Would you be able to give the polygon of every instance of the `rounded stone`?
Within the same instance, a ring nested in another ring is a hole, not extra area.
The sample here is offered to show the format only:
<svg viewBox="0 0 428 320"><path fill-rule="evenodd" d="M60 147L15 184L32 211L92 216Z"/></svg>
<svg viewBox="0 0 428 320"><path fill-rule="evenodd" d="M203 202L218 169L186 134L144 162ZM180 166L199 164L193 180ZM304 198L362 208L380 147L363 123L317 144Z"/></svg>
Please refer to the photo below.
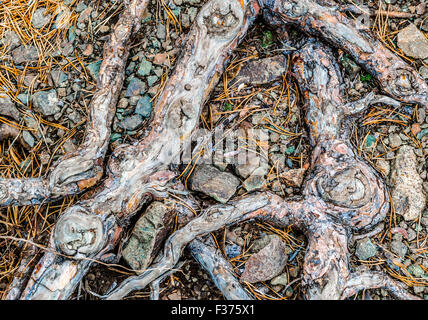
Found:
<svg viewBox="0 0 428 320"><path fill-rule="evenodd" d="M372 257L376 255L377 251L377 247L373 244L369 238L366 238L359 241L358 241L356 249L356 256L361 260L367 260Z"/></svg>

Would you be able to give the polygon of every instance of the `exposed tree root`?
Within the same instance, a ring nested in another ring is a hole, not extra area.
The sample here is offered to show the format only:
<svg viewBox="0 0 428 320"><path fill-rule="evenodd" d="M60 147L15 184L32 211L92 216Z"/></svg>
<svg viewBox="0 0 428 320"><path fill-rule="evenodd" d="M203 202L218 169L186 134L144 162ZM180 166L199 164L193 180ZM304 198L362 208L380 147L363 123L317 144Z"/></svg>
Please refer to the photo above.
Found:
<svg viewBox="0 0 428 320"><path fill-rule="evenodd" d="M354 272L349 276L342 294L341 299L344 299L353 295L362 290L367 289L384 288L387 290L398 299L409 300L415 299L416 297L408 293L403 286L401 286L383 273L379 272Z"/></svg>
<svg viewBox="0 0 428 320"><path fill-rule="evenodd" d="M311 39L292 56L293 70L305 101L304 110L312 149L310 172L306 177L301 198L285 200L268 192L251 194L224 205L213 206L170 236L160 257L148 270L123 282L104 298L119 299L156 281L177 264L184 248L190 243L190 249L201 254L206 250L196 238L225 226L251 219L259 219L283 226L294 225L305 233L309 242L304 264L302 284L307 299L343 299L363 289L383 287L399 298L415 299L390 278L380 273L356 273L350 271L348 246L353 232L368 230L384 219L389 209L389 199L385 184L373 168L355 154L349 141L348 118L365 110L371 102L398 103L396 99L428 106L428 86L415 71L387 49L366 30L362 30L338 11L335 2L310 0L294 1L265 0L262 4L257 1L210 0L201 10L183 44L183 52L175 69L153 109L153 118L142 140L133 145L123 145L116 148L108 162L107 176L89 197L70 208L60 217L51 236L49 246L69 259L48 251L35 268L20 299L68 299L95 259L108 260L127 222L143 205L154 197L166 198L174 173L167 168L190 142L189 138L197 125L203 105L223 71L231 52L245 35L263 6L267 22L274 24L292 24L309 34L322 37L330 43L345 50L377 79L382 90L392 98L371 94L354 103L345 103L340 71L332 51L318 40ZM98 182L103 171L102 166L110 132L111 115L123 82L123 71L131 38L139 28L139 20L148 0L126 2L126 11L116 26L110 42L105 49L105 58L98 81L98 91L92 102L87 139L77 152L63 158L48 179L18 180L0 180L0 202L4 205L29 204L80 191ZM214 263L223 264L222 260L216 258L212 261L204 260L216 283L229 298L246 297L229 271L214 273Z"/></svg>
<svg viewBox="0 0 428 320"><path fill-rule="evenodd" d="M19 299L22 289L31 273L30 265L35 258L36 248L30 244L28 249L26 244L22 247L24 248L22 253L24 257L22 259L16 272L14 278L12 282L9 286L7 294L5 297L6 300L15 300Z"/></svg>
<svg viewBox="0 0 428 320"><path fill-rule="evenodd" d="M196 239L191 241L187 247L190 251L192 255L210 275L215 284L222 293L225 299L230 300L252 300L252 299L248 292L244 290L234 273L232 265L226 260L220 250L211 244L207 244L207 240L203 241L202 239Z"/></svg>
<svg viewBox="0 0 428 320"><path fill-rule="evenodd" d="M259 193L245 197L240 200L234 201L226 205L217 205L212 207L177 231L166 241L162 258L147 271L138 276L128 278L110 293L106 298L109 299L118 299L122 298L132 291L142 289L165 272L173 268L179 259L185 246L197 237L218 230L224 226L233 224L253 217L262 216L276 224L287 225L291 223L302 224L301 219L305 218L300 203L290 203L284 202L282 198L270 193Z"/></svg>
<svg viewBox="0 0 428 320"><path fill-rule="evenodd" d="M48 199L53 199L67 195L75 194L98 183L104 171L104 158L109 144L112 120L116 109L117 100L123 85L125 74L125 69L129 53L129 48L134 37L141 27L141 17L148 4L149 0L125 0L125 9L115 26L109 38L105 43L103 59L98 76L96 92L89 106L89 117L87 122L85 139L76 151L64 155L53 165L47 177L34 179L20 180L14 179L8 180L0 178L0 206L19 205L30 205L39 203Z"/></svg>
<svg viewBox="0 0 428 320"><path fill-rule="evenodd" d="M168 272L167 272L162 276L154 281L150 284L151 289L150 298L152 300L159 300L160 290L160 283L168 276L174 273L176 270L173 269ZM180 269L184 263L182 262L183 263L179 263L176 265L176 269ZM100 298L103 298L101 295Z"/></svg>
<svg viewBox="0 0 428 320"><path fill-rule="evenodd" d="M224 63L245 33L260 8L254 0L243 7L240 3L217 0L208 3L202 8L183 46L185 50L174 73L170 78L154 109L154 116L145 138L138 145L124 145L116 148L108 164L108 176L90 199L83 201L67 210L57 223L49 245L65 254L76 257L87 257L102 259L104 254L112 250L120 236L122 229L121 225L141 208L152 195L166 197L166 184L175 175L165 169L186 146L186 139L196 127L203 104L222 72ZM66 299L73 291L79 280L86 272L90 265L89 260L66 260L48 252L41 260L23 293L23 299Z"/></svg>
<svg viewBox="0 0 428 320"><path fill-rule="evenodd" d="M318 37L347 52L355 61L366 69L378 82L382 91L389 95L405 102L418 103L428 109L428 86L419 73L388 49L372 35L367 27L348 18L343 14L340 6L332 0L291 0L287 1L277 0L263 0L264 7L270 17L266 19L268 23L275 23L279 21L292 24L311 35Z"/></svg>
<svg viewBox="0 0 428 320"><path fill-rule="evenodd" d="M163 258L149 271L124 282L108 295L108 299L124 298L130 291L141 289L158 277L160 273L173 267L178 260L185 245L196 236L216 230L223 226L250 218L256 218L282 225L292 224L302 228L309 240L304 266L303 285L308 299L339 299L348 296L348 292L355 292L365 288L384 287L400 298L411 298L400 286L383 274L363 274L361 279L350 273L348 243L350 239L350 232L370 228L383 219L389 208L389 202L385 185L375 171L366 163L357 157L345 140L348 134L344 117L347 113L340 88L340 72L329 48L311 39L298 53L293 56L294 70L305 99L306 119L310 132L311 143L314 148L311 164L312 173L307 178L303 192L304 198L293 202L285 202L278 197L267 193L250 196L225 206L215 206L171 236L167 241Z"/></svg>

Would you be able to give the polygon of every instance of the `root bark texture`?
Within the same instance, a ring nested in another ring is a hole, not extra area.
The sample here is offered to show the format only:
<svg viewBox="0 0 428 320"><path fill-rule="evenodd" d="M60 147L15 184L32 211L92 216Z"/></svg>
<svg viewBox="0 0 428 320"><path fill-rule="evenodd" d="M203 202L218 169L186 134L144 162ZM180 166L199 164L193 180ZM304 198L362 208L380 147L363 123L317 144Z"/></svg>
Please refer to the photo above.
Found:
<svg viewBox="0 0 428 320"><path fill-rule="evenodd" d="M389 200L385 184L374 169L356 155L347 140L349 134L345 117L347 109L343 100L340 84L340 71L330 49L318 41L311 39L292 58L299 85L305 99L306 122L309 128L313 151L311 163L311 174L306 178L302 199L287 202L272 194L264 193L246 197L229 205L212 207L203 214L175 233L168 239L163 257L159 263L154 266L155 270L128 279L106 297L109 299L121 299L131 291L143 288L166 270L171 269L178 261L184 247L197 236L211 232L223 226L254 218L282 225L292 224L304 230L309 242L305 258L302 285L304 286L307 299L338 299L346 297L351 293L366 288L383 287L399 298L414 298L390 278L383 274L369 273L362 275L360 279L350 271L348 245L352 231L359 231L373 227L384 218L389 209Z"/></svg>
<svg viewBox="0 0 428 320"><path fill-rule="evenodd" d="M284 26L293 25L311 36L291 57L293 71L304 100L304 112L312 149L311 163L299 198L285 199L269 192L255 192L225 204L212 206L171 235L166 241L163 251L148 270L126 280L104 298L119 299L152 283L157 287L160 279L177 265L186 245L208 271L226 298L251 298L241 287L224 259L198 238L224 226L255 219L281 226L293 225L305 233L309 242L305 258L302 282L306 299L344 299L363 289L383 287L402 300L414 298L400 285L382 273L357 273L350 269L348 249L352 233L370 230L384 219L390 205L386 186L375 170L355 153L349 141L349 118L363 111L373 102L400 104L397 100L418 103L427 108L428 86L413 69L387 49L366 30L362 29L338 11L338 6L332 1L304 0L300 1L210 0L201 9L183 43L183 51L153 110L151 122L142 139L133 145L122 145L115 149L107 164L106 177L86 199L69 208L59 219L51 236L49 246L54 252L47 252L36 266L20 299L68 299L94 260L106 259L119 241L130 218L154 197L166 198L177 174L168 170L169 166L190 142L189 138L196 127L204 103L223 72L228 59L262 10L267 23ZM140 18L149 0L125 1L125 10L105 47L104 58L97 84L97 92L92 102L86 140L75 153L64 156L46 179L0 180L0 204L5 205L25 205L78 192L98 183L103 172L103 162L109 138L111 119L122 83L131 40L140 27ZM346 103L342 89L342 77L332 49L318 38L346 51L376 79L386 96L370 94L356 103Z"/></svg>

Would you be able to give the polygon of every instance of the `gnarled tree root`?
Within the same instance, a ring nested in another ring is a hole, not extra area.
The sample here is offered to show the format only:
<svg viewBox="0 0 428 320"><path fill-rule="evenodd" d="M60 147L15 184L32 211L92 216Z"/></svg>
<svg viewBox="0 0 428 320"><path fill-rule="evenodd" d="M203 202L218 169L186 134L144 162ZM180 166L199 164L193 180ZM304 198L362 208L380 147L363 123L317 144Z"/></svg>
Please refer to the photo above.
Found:
<svg viewBox="0 0 428 320"><path fill-rule="evenodd" d="M308 299L336 299L345 298L365 288L378 288L383 287L399 298L404 299L415 299L406 290L385 275L377 272L364 274L350 273L348 269L348 254L347 245L348 237L344 228L329 221L324 220L321 224L323 231L315 234L311 232L311 228L322 229L306 218L309 216L302 201L294 202L287 202L278 196L267 192L252 195L239 200L232 201L231 204L214 206L208 209L181 229L177 231L166 241L165 248L160 260L147 271L138 276L128 278L104 298L111 300L121 299L134 290L141 290L169 270L173 269L181 256L183 249L200 235L207 234L222 227L250 219L258 219L284 226L292 224L303 230L311 241L305 261L303 286L306 290ZM339 266L345 270L338 270ZM317 217L312 217L314 221Z"/></svg>
<svg viewBox="0 0 428 320"><path fill-rule="evenodd" d="M309 244L305 258L302 284L307 299L338 299L347 297L351 293L366 288L384 287L400 298L414 298L387 276L379 273L367 273L359 275L350 272L348 244L351 232L371 228L383 219L389 208L389 201L384 183L375 171L366 163L357 157L346 140L349 134L346 125L345 116L348 112L342 97L339 69L330 49L321 43L311 39L292 59L299 86L305 98L306 120L310 133L310 143L314 149L311 162L312 173L306 178L303 192L304 198L298 201L287 202L276 196L267 193L249 196L225 206L214 206L170 237L165 246L164 256L154 269L125 281L109 295L106 299L121 299L131 291L141 289L157 278L162 271L173 267L178 260L185 245L196 236L213 231L223 226L252 218L257 218L282 225L293 224L302 229L308 238Z"/></svg>
<svg viewBox="0 0 428 320"><path fill-rule="evenodd" d="M427 86L416 72L385 48L364 30L360 30L336 10L337 6L331 1L254 1L211 0L201 10L183 45L184 51L154 108L153 119L143 139L135 145L123 145L115 149L108 163L108 176L89 198L68 209L58 221L50 239L49 247L63 256L50 252L41 257L20 299L68 299L95 259L107 259L109 253L116 245L129 218L153 197L168 197L166 190L175 174L167 170L169 164L180 154L197 124L202 106L223 71L230 53L244 36L263 5L268 22L291 23L309 34L320 36L349 53L377 79L383 91L397 100L420 103L425 107L427 100ZM140 275L126 280L107 296L108 300L120 298L134 290L143 288L175 266L184 247L197 237L227 225L255 218L284 226L292 224L304 231L309 242L305 259L302 284L307 299L336 299L345 298L363 288L384 287L400 298L414 298L387 276L377 273L354 273L350 271L348 245L351 233L370 229L384 218L389 208L389 200L385 185L375 170L355 154L349 142L348 117L362 111L372 102L380 97L370 95L356 103L344 103L339 67L330 49L318 41L312 39L292 56L294 71L305 101L304 111L313 150L309 175L305 179L302 198L286 200L269 193L255 193L225 205L214 206L173 234L166 242L163 254L157 262ZM35 189L20 186L18 181L0 181L0 194L3 204L25 204L52 196L45 180L29 181ZM63 179L74 193L81 189L72 177L83 177L80 164ZM143 0L127 3L133 15L146 4ZM127 53L124 49L117 59L121 67ZM109 120L98 124L108 127ZM110 100L112 106L117 97ZM109 70L106 65L102 72Z"/></svg>
<svg viewBox="0 0 428 320"><path fill-rule="evenodd" d="M92 198L80 202L65 212L58 221L50 241L50 246L73 258L83 258L102 259L104 254L112 250L120 236L123 224L140 209L142 205L153 196L166 197L166 183L174 177L173 173L165 169L190 142L185 141L196 127L203 104L222 72L229 54L243 37L259 11L258 3L252 0L243 4L224 0L214 0L207 3L201 10L183 45L185 49L176 69L166 84L163 92L154 108L154 115L150 128L141 142L135 145L122 145L115 149L108 164L108 176L96 190ZM65 259L48 252L36 267L21 298L26 299L65 299L70 296L78 282L85 273L92 261L85 259L77 261Z"/></svg>
<svg viewBox="0 0 428 320"><path fill-rule="evenodd" d="M192 255L209 274L217 287L222 293L225 299L230 300L254 300L251 296L242 286L233 271L233 267L224 257L220 250L211 244L207 244L208 240L199 239L197 238L189 243L187 247L190 251Z"/></svg>
<svg viewBox="0 0 428 320"><path fill-rule="evenodd" d="M130 46L134 37L141 27L141 18L150 0L126 0L124 10L105 44L103 58L97 80L96 91L89 106L89 117L87 121L85 138L83 142L74 152L66 154L56 161L46 177L35 179L14 180L0 179L0 206L21 205L34 205L50 199L52 200L64 196L78 193L98 183L104 173L104 159L110 139L111 127L116 108L117 101L122 88L125 75L125 69L128 58Z"/></svg>
<svg viewBox="0 0 428 320"><path fill-rule="evenodd" d="M387 94L399 100L409 103L418 103L428 109L428 85L417 71L388 49L378 40L373 36L368 28L347 17L343 12L338 4L332 0L263 0L266 16L266 21L273 24L282 23L292 24L310 35L321 38L336 47L345 51L377 80L381 89Z"/></svg>
<svg viewBox="0 0 428 320"><path fill-rule="evenodd" d="M294 203L287 204L281 197L268 193L257 193L259 194L250 195L238 201L233 201L229 204L225 205L217 205L210 208L205 211L199 216L191 221L168 238L164 246L164 251L161 259L148 270L140 275L129 278L122 283L105 298L108 299L118 299L122 298L132 291L142 289L160 276L167 270L172 269L178 261L185 246L197 237L218 230L224 226L229 225L257 216L263 216L267 219L272 218L272 222L278 223L279 222L283 225L287 225L294 222L301 224L302 214L302 209Z"/></svg>
<svg viewBox="0 0 428 320"><path fill-rule="evenodd" d="M130 42L140 27L140 18L149 0L127 0L125 4L125 10L112 32L110 41L106 42L103 61L97 83L97 91L91 102L85 141L75 152L65 155L54 165L48 178L37 182L37 186L43 186L43 192L25 194L25 190L30 190L35 182L23 180L11 182L0 179L0 195L9 195L0 198L0 205L31 205L47 198L56 198L69 194L74 194L94 185L101 179L103 171L103 162L110 135L110 127L118 95L123 84L124 70L128 54ZM333 1L307 0L263 0L261 4L265 12L265 21L274 25L283 24L291 24L311 35L321 37L333 45L347 52L376 79L385 93L401 101L420 104L428 109L428 85L414 69L388 49L365 28L341 13L340 6ZM12 190L16 187L18 192L11 191L10 196L5 190ZM212 30L213 34L222 30ZM217 82L212 80L211 85Z"/></svg>

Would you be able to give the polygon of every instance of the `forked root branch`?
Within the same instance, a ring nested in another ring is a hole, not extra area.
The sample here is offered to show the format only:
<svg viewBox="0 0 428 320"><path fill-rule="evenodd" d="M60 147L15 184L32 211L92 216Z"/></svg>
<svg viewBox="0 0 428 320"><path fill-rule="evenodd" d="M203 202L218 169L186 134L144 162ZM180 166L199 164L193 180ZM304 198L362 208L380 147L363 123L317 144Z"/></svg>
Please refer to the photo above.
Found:
<svg viewBox="0 0 428 320"><path fill-rule="evenodd" d="M115 149L108 162L107 176L91 195L70 208L60 217L50 238L49 250L37 264L20 299L68 299L95 259L106 259L120 239L127 222L146 203L154 197L166 198L176 173L169 171L169 166L190 142L189 138L197 125L203 105L222 73L229 57L263 8L267 23L295 26L310 35L319 37L347 52L377 80L386 96L371 94L354 103L345 103L340 70L332 50L319 40L311 38L291 56L293 71L304 100L304 111L312 153L310 167L303 185L302 197L287 200L268 192L250 194L223 205L212 206L169 237L162 253L153 265L140 275L127 279L108 295L105 299L121 299L131 292L153 284L155 298L160 279L177 264L184 248L188 246L211 274L215 282L228 298L250 298L226 266L221 273L214 271L215 266L226 264L217 251L210 261L203 258L207 248L196 238L225 226L255 219L282 226L292 225L304 231L309 243L305 257L302 284L306 299L344 299L365 288L385 288L398 298L409 299L416 298L383 273L353 272L350 267L348 246L353 232L369 230L384 219L390 205L386 186L375 170L355 153L349 139L350 131L349 118L362 112L372 103L390 103L396 106L402 101L428 106L428 87L416 71L387 49L366 30L360 28L337 10L338 6L332 1L304 0L300 1L210 0L203 6L183 44L183 52L153 109L152 120L142 140L133 145L122 145ZM111 119L122 83L131 39L139 29L140 19L148 0L125 1L126 8L106 45L95 97L92 101L86 140L76 153L65 155L47 179L17 180L0 180L0 205L23 205L78 192L98 183L103 172L103 161L109 139Z"/></svg>

